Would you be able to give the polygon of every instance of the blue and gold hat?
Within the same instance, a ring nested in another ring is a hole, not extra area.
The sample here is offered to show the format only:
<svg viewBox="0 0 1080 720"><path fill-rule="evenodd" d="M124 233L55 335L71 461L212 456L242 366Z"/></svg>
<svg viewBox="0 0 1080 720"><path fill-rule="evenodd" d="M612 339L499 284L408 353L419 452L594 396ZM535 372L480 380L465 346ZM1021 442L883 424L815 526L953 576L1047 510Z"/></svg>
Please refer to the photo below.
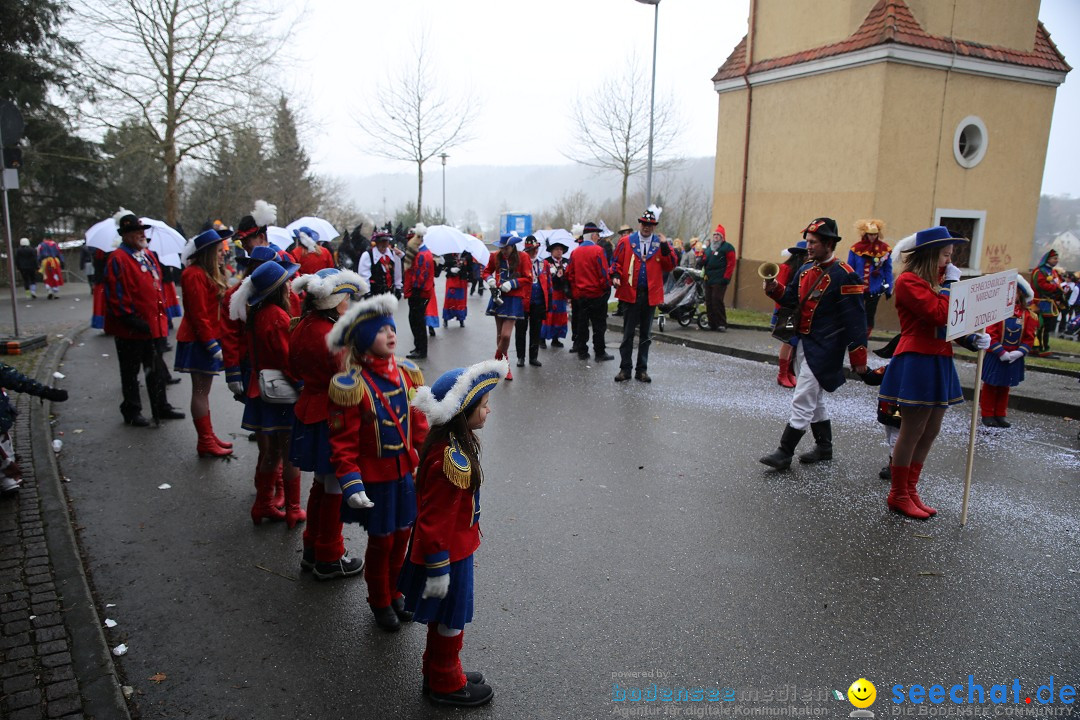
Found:
<svg viewBox="0 0 1080 720"><path fill-rule="evenodd" d="M418 389L411 404L424 413L432 425L446 424L459 413L469 411L509 373L509 363L504 359L484 361L465 368L458 368L445 372L429 387L423 386Z"/></svg>
<svg viewBox="0 0 1080 720"><path fill-rule="evenodd" d="M970 242L967 238L953 233L947 228L943 226L937 226L919 231L915 234L915 241L913 250L917 251L927 247L939 247L945 245Z"/></svg>
<svg viewBox="0 0 1080 720"><path fill-rule="evenodd" d="M502 235L493 244L496 248L501 248L521 242L524 238L518 236L516 232Z"/></svg>
<svg viewBox="0 0 1080 720"><path fill-rule="evenodd" d="M351 348L362 354L370 348L377 334L381 328L388 325L396 330L393 314L398 305L398 299L391 294L386 293L373 296L356 303L345 312L327 335L327 346L333 353L342 348Z"/></svg>
<svg viewBox="0 0 1080 720"><path fill-rule="evenodd" d="M354 272L335 268L328 268L297 278L293 283L293 290L298 293L306 293L315 297L314 305L320 309L327 309L335 307L348 295L357 301L370 290L367 282Z"/></svg>

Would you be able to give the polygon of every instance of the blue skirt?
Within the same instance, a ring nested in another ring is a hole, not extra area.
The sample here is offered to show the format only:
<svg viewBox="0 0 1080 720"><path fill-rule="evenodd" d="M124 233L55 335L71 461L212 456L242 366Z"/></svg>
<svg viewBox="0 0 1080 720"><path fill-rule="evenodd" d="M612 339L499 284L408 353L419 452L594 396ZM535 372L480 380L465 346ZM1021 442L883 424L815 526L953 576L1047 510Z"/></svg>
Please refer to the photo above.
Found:
<svg viewBox="0 0 1080 720"><path fill-rule="evenodd" d="M952 357L906 352L892 358L886 370L879 392L879 401L902 406L925 407L946 407L963 402L963 394Z"/></svg>
<svg viewBox="0 0 1080 720"><path fill-rule="evenodd" d="M203 343L194 341L176 342L174 370L179 372L217 375L224 369L222 360L215 359L206 349Z"/></svg>
<svg viewBox="0 0 1080 720"><path fill-rule="evenodd" d="M313 423L303 423L294 418L289 455L290 462L302 471L325 475L335 474L335 468L331 461L331 450L329 442L328 422L324 421Z"/></svg>
<svg viewBox="0 0 1080 720"><path fill-rule="evenodd" d="M466 624L472 621L474 592L473 591L474 567L473 555L450 564L450 583L446 598L421 598L427 579L426 567L407 561L403 567L398 583L398 588L405 596L405 609L414 613L412 621L422 623L439 622L453 629L464 630Z"/></svg>
<svg viewBox="0 0 1080 720"><path fill-rule="evenodd" d="M278 404L268 403L257 397L247 397L241 427L245 430L270 433L292 432L294 420L293 404Z"/></svg>
<svg viewBox="0 0 1080 720"><path fill-rule="evenodd" d="M489 315L499 317L515 319L521 319L525 318L523 300L519 297L502 295L503 305L496 307L494 304L494 298L490 298L486 314Z"/></svg>
<svg viewBox="0 0 1080 720"><path fill-rule="evenodd" d="M346 503L342 503L342 521L358 523L367 530L368 534L375 536L384 536L413 525L417 512L417 503L412 473L408 473L404 477L394 481L365 483L365 491L375 507L361 510L350 508Z"/></svg>
<svg viewBox="0 0 1080 720"><path fill-rule="evenodd" d="M995 354L987 353L984 360L982 375L983 382L990 385L1005 387L1017 387L1024 379L1025 372L1023 357L1011 363L1003 363Z"/></svg>

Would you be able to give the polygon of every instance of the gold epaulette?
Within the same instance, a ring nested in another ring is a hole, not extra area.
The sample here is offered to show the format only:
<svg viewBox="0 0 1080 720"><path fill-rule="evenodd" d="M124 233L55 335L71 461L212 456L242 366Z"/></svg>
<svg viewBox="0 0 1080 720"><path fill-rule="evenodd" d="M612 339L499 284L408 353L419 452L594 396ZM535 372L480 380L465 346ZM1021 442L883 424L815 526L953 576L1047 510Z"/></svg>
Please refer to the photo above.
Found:
<svg viewBox="0 0 1080 720"><path fill-rule="evenodd" d="M407 375L412 386L408 391L408 400L412 400L417 388L424 384L423 374L419 366L410 360L398 358L397 361L399 368Z"/></svg>
<svg viewBox="0 0 1080 720"><path fill-rule="evenodd" d="M289 329L290 334L294 330L301 320L303 318L296 317L290 318Z"/></svg>
<svg viewBox="0 0 1080 720"><path fill-rule="evenodd" d="M468 489L471 484L472 471L470 462L467 456L460 450L456 438L451 437L450 442L444 452L443 472L447 479L455 486L462 489Z"/></svg>
<svg viewBox="0 0 1080 720"><path fill-rule="evenodd" d="M338 406L347 407L359 405L366 395L366 384L361 377L359 368L353 368L347 371L334 375L328 387L328 398Z"/></svg>

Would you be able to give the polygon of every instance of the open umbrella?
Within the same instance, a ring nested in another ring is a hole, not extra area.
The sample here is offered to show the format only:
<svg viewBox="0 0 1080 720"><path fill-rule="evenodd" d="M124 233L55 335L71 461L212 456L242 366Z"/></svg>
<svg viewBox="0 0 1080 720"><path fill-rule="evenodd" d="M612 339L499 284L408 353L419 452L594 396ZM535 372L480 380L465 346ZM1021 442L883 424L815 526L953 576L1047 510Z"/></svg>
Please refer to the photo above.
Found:
<svg viewBox="0 0 1080 720"><path fill-rule="evenodd" d="M467 249L468 240L470 236L454 227L445 225L436 225L428 228L423 238L424 245L435 255L459 254Z"/></svg>
<svg viewBox="0 0 1080 720"><path fill-rule="evenodd" d="M151 251L155 252L161 257L181 253L186 243L185 238L172 227L161 221L143 217L140 222L151 227L145 231L148 241L148 246Z"/></svg>
<svg viewBox="0 0 1080 720"><path fill-rule="evenodd" d="M112 252L118 245L120 241L120 237L117 232L117 223L112 217L97 223L87 230L85 236L87 246L93 248L99 249L107 253Z"/></svg>
<svg viewBox="0 0 1080 720"><path fill-rule="evenodd" d="M491 252L487 246L478 238L472 235L467 235L466 245L466 249L478 263L485 266L490 258Z"/></svg>
<svg viewBox="0 0 1080 720"><path fill-rule="evenodd" d="M534 232L534 234L540 242L540 248L538 252L538 256L541 260L550 256L550 252L548 247L549 243L558 242L568 247L563 257L568 257L577 246L573 235L568 231L564 229L556 229L552 230L542 230Z"/></svg>
<svg viewBox="0 0 1080 720"><path fill-rule="evenodd" d="M159 252L159 260L161 265L173 267L178 269L182 267L180 253L160 254Z"/></svg>
<svg viewBox="0 0 1080 720"><path fill-rule="evenodd" d="M292 234L288 229L277 226L267 226L267 239L269 244L280 250L287 250L293 244L294 240Z"/></svg>
<svg viewBox="0 0 1080 720"><path fill-rule="evenodd" d="M315 231L319 236L318 241L323 242L327 242L337 238L340 234L333 226L330 222L317 217L309 216L304 216L288 224L285 229L291 233L296 230L302 227L307 227Z"/></svg>

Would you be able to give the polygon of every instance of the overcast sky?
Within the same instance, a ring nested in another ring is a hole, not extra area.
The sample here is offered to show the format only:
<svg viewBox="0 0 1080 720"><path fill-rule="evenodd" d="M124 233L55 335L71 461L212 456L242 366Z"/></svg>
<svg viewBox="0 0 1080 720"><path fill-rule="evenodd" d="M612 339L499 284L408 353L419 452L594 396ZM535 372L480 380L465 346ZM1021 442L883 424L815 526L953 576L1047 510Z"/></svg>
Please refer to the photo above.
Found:
<svg viewBox="0 0 1080 720"><path fill-rule="evenodd" d="M653 7L631 0L309 0L308 13L288 44L301 61L288 70L288 83L318 126L307 139L317 173L365 175L376 172L411 172L408 164L374 158L363 150L364 139L351 116L371 96L377 83L411 56L410 44L426 29L429 51L439 62L438 74L451 89L472 89L483 108L475 128L475 141L449 151L447 173L456 165L564 164L571 145L569 109L575 97L588 94L604 79L614 75L635 52L647 71L652 59ZM717 96L709 80L747 30L748 0L662 0L659 12L657 96L672 95L686 127L677 151L694 157L715 154ZM1074 70L1058 91L1042 192L1080 196L1080 139L1080 70ZM1076 0L1043 0L1040 17L1070 64L1080 67L1080 3ZM426 170L434 171L440 162L435 159Z"/></svg>

